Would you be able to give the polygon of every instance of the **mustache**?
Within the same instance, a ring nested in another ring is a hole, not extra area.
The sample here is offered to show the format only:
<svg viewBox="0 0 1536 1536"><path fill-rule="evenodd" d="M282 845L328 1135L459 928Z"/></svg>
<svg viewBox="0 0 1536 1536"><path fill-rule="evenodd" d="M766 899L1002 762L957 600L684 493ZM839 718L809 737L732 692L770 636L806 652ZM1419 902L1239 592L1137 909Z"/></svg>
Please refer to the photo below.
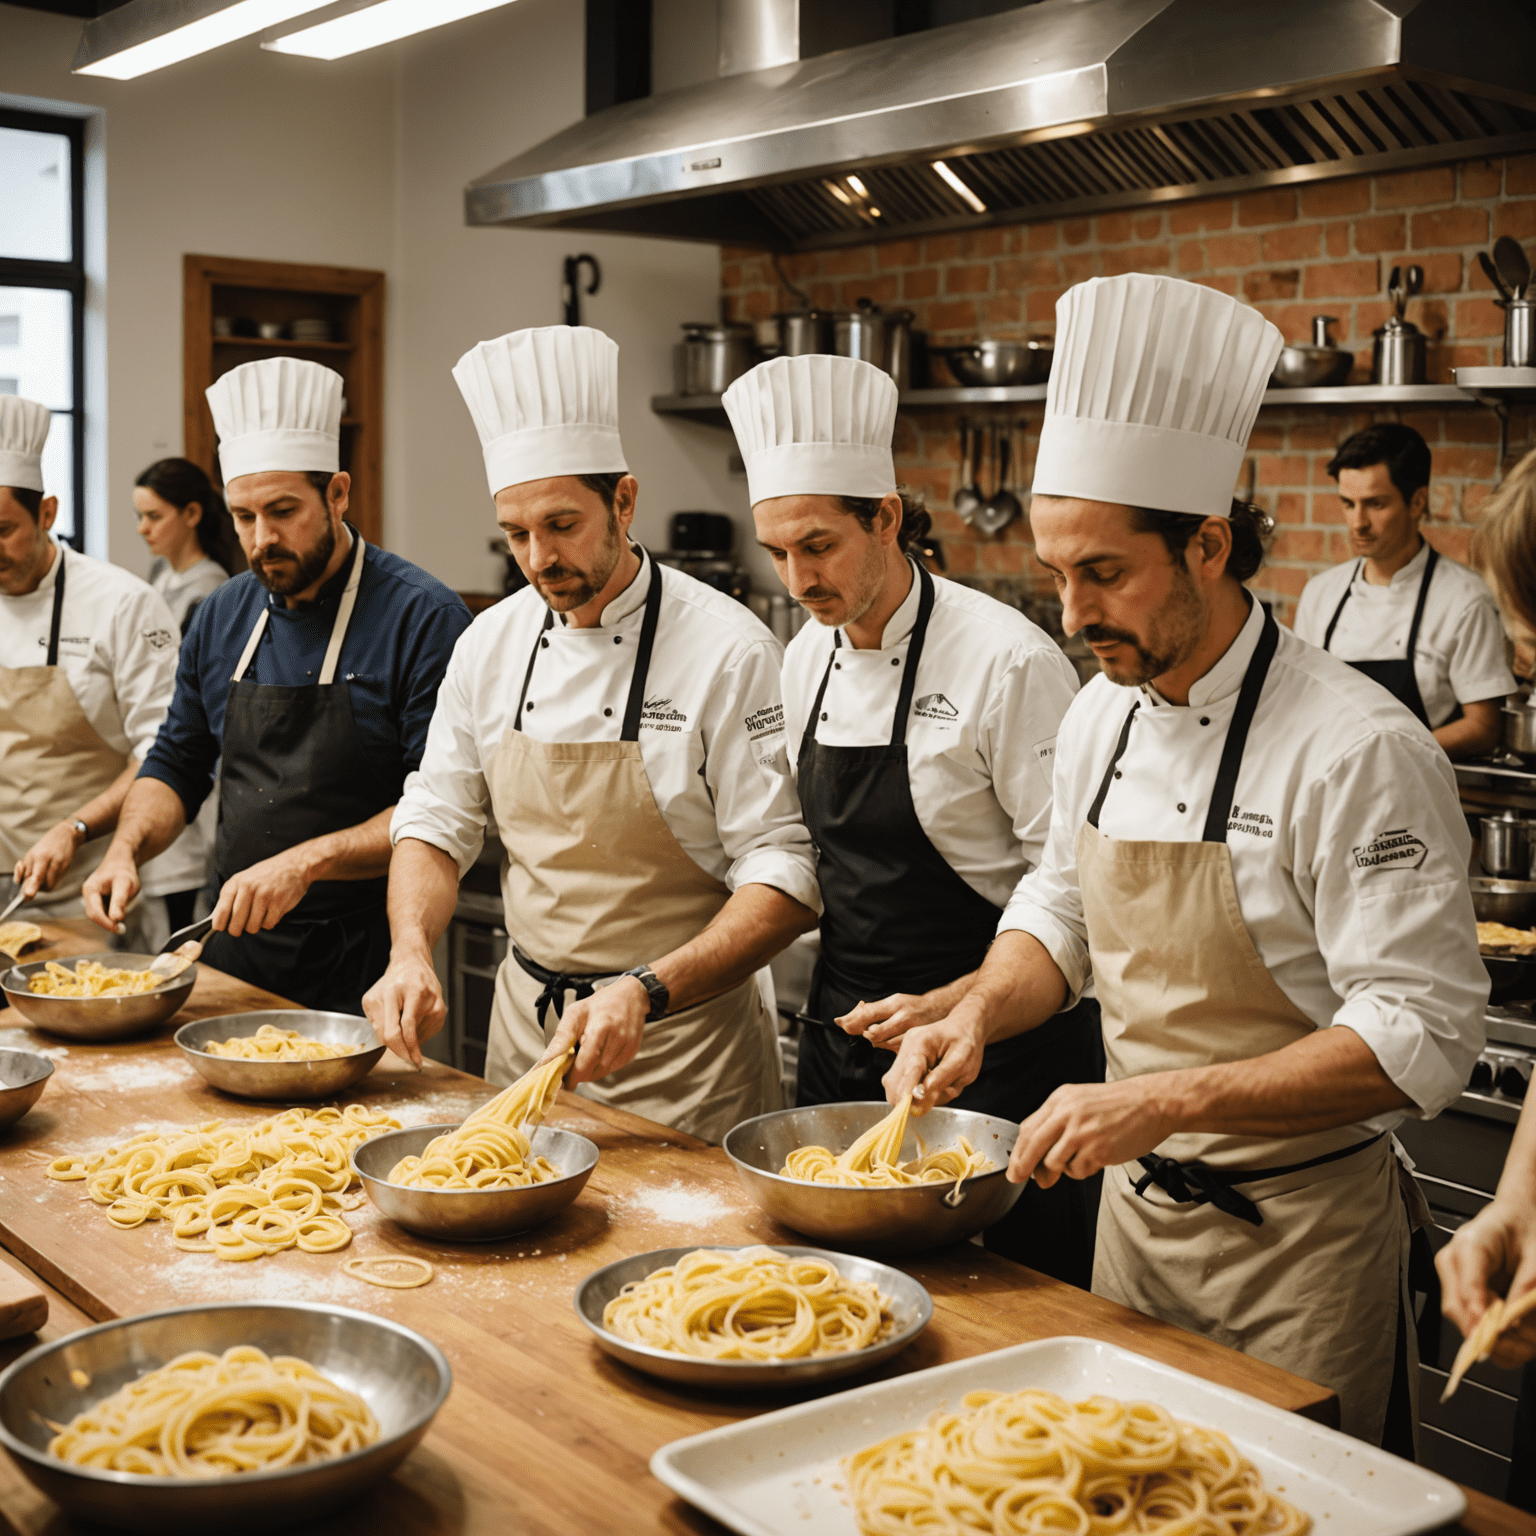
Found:
<svg viewBox="0 0 1536 1536"><path fill-rule="evenodd" d="M1100 624L1085 626L1080 632L1090 644L1104 644L1116 642L1130 644L1140 651L1141 645L1138 637L1130 632L1112 626Z"/></svg>
<svg viewBox="0 0 1536 1536"><path fill-rule="evenodd" d="M557 565L535 574L534 578L535 582L540 583L559 581L573 578L584 579L583 573L575 569Z"/></svg>
<svg viewBox="0 0 1536 1536"><path fill-rule="evenodd" d="M276 546L259 554L253 555L250 563L254 566L261 567L278 561L297 561L298 557L295 552L281 546Z"/></svg>
<svg viewBox="0 0 1536 1536"><path fill-rule="evenodd" d="M815 587L797 595L797 601L803 602L817 600L834 600L840 595L833 590L819 587Z"/></svg>

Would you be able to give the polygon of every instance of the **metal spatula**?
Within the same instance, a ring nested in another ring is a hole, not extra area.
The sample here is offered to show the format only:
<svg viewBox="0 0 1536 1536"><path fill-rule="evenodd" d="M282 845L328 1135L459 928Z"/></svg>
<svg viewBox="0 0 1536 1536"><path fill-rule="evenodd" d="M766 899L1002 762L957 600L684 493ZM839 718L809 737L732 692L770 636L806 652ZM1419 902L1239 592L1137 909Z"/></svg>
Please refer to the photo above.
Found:
<svg viewBox="0 0 1536 1536"><path fill-rule="evenodd" d="M181 974L199 958L212 925L212 915L173 933L149 967L151 973L169 980Z"/></svg>

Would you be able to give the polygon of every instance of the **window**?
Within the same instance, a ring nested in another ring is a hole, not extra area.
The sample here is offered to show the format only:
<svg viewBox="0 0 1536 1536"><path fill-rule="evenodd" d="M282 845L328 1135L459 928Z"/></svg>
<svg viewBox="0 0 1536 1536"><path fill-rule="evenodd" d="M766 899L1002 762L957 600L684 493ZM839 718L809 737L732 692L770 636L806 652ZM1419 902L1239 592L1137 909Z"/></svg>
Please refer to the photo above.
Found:
<svg viewBox="0 0 1536 1536"><path fill-rule="evenodd" d="M0 393L20 394L50 406L54 419L42 461L45 488L60 501L55 532L78 549L83 547L83 332L85 285L83 238L84 123L78 119L0 109L0 296Z"/></svg>

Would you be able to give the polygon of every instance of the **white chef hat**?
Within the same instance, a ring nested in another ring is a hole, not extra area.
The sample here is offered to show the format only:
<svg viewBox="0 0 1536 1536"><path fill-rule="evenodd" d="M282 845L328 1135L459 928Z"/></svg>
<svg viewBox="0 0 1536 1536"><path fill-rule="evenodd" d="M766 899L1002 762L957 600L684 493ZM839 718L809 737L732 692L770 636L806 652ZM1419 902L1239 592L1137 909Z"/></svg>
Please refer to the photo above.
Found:
<svg viewBox="0 0 1536 1536"><path fill-rule="evenodd" d="M462 356L452 373L471 414L481 442L491 494L514 485L553 477L628 472L619 435L617 397L618 345L601 331L587 327L554 326L517 331L479 344Z"/></svg>
<svg viewBox="0 0 1536 1536"><path fill-rule="evenodd" d="M891 445L897 406L897 389L889 373L859 359L821 354L774 358L747 371L721 397L744 459L752 505L773 497L811 494L879 498L896 491L896 480Z"/></svg>
<svg viewBox="0 0 1536 1536"><path fill-rule="evenodd" d="M272 471L336 473L339 469L340 428L344 381L334 370L313 362L282 355L242 365L219 377L206 391L219 439L219 460L225 484L243 475Z"/></svg>
<svg viewBox="0 0 1536 1536"><path fill-rule="evenodd" d="M40 492L45 490L41 467L41 458L51 423L51 411L44 405L16 395L0 395L0 485Z"/></svg>
<svg viewBox="0 0 1536 1536"><path fill-rule="evenodd" d="M1136 273L1090 280L1069 289L1058 302L1055 350L1032 492L1206 516L1227 516L1249 436L1283 342L1281 332L1257 311L1213 289L1167 277Z"/></svg>

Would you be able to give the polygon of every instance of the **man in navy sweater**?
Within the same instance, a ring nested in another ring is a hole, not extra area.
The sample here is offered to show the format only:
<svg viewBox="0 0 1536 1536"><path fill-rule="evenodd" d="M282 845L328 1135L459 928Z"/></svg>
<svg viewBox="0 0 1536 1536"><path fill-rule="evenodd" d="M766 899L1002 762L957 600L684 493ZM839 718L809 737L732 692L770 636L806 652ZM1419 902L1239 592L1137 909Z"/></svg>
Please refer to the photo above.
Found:
<svg viewBox="0 0 1536 1536"><path fill-rule="evenodd" d="M454 593L414 565L367 544L345 519L350 481L338 468L342 379L318 364L282 356L236 368L209 388L230 510L250 568L202 603L183 644L171 710L124 804L112 845L83 892L90 917L115 932L139 886L137 867L171 842L208 796L218 766L221 798L214 864L219 891L204 957L209 964L310 1008L362 1013L361 998L389 961L389 928L385 909L391 815L404 783L421 758L440 680L469 613Z"/></svg>

